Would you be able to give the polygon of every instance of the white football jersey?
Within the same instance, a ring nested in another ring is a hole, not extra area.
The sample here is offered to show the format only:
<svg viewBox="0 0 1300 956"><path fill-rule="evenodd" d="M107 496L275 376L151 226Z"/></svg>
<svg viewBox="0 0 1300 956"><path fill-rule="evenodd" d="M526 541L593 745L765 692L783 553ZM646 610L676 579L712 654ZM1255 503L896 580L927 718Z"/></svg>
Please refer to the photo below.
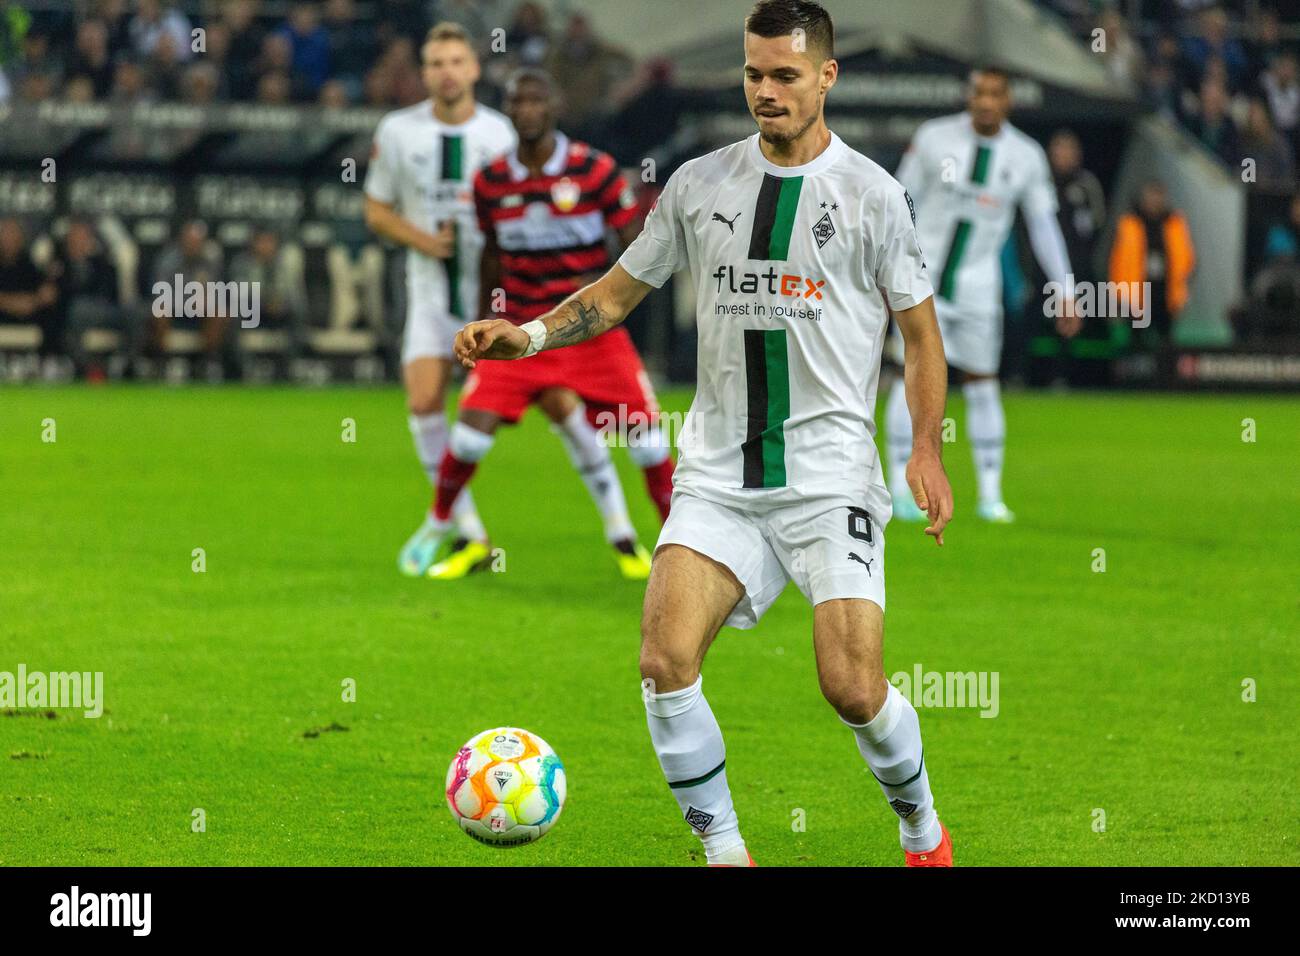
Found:
<svg viewBox="0 0 1300 956"><path fill-rule="evenodd" d="M464 320L472 319L477 311L477 279L483 240L474 210L472 183L477 170L516 146L516 136L511 122L499 112L478 104L471 119L457 125L442 123L434 114L432 99L387 114L378 125L364 187L367 196L395 206L403 218L430 232L436 232L441 222L451 219L457 225L456 253L448 260L434 260L408 248L407 257L407 285L413 299L434 300L437 310Z"/></svg>
<svg viewBox="0 0 1300 956"><path fill-rule="evenodd" d="M896 174L915 202L919 240L929 259L935 289L937 309L977 318L1002 316L1001 253L1012 228L1017 207L1022 207L1028 216L1040 212L1055 216L1057 206L1056 193L1046 155L1038 143L1006 121L992 138L976 134L968 112L929 120L918 128Z"/></svg>
<svg viewBox="0 0 1300 956"><path fill-rule="evenodd" d="M801 167L780 167L765 159L756 135L684 164L668 181L641 233L620 258L620 265L634 277L658 288L677 270L689 267L696 290L698 337L698 387L681 437L675 485L690 494L742 508L768 508L820 496L869 510L883 526L891 510L874 444L873 415L888 305L897 311L917 305L932 295L905 190L885 170L835 137L821 154Z"/></svg>

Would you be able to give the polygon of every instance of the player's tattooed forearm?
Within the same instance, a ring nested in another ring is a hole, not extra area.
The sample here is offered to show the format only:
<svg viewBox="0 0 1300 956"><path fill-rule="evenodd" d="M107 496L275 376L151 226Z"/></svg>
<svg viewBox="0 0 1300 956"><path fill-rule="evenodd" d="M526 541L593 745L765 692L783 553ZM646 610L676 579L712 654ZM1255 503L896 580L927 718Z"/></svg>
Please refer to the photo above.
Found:
<svg viewBox="0 0 1300 956"><path fill-rule="evenodd" d="M588 305L578 299L563 306L559 316L560 323L550 329L545 342L546 348L557 348L575 344L590 339L604 331L607 326L607 320L595 303Z"/></svg>

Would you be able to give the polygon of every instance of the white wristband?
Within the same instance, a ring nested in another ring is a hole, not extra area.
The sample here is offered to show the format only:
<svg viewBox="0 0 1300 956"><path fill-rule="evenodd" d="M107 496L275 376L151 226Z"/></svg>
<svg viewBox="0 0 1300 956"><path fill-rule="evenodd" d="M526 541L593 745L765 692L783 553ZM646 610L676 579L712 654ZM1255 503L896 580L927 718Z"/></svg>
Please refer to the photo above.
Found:
<svg viewBox="0 0 1300 956"><path fill-rule="evenodd" d="M536 319L521 325L520 329L529 335L529 343L521 357L528 357L540 351L547 335L547 329L543 321Z"/></svg>

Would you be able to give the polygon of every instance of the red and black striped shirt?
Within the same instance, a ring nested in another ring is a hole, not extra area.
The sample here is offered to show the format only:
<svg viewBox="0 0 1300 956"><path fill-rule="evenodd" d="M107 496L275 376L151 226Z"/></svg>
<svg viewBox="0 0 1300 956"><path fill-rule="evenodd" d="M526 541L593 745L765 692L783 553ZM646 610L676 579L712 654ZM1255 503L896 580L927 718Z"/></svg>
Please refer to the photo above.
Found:
<svg viewBox="0 0 1300 956"><path fill-rule="evenodd" d="M518 324L542 315L582 287L592 274L605 271L612 264L606 241L606 228L620 229L635 219L638 209L636 200L612 156L556 132L556 149L539 176L532 176L511 151L480 170L474 181L474 199L480 227L486 237L494 238L499 250L502 286L506 297L505 317Z"/></svg>

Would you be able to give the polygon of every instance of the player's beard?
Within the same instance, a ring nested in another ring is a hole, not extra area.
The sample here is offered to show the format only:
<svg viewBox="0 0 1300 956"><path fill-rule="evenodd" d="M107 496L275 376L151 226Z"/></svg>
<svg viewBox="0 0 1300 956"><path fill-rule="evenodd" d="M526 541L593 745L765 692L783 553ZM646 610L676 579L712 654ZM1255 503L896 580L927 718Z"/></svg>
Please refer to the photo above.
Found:
<svg viewBox="0 0 1300 956"><path fill-rule="evenodd" d="M770 145L781 147L787 146L800 138L817 121L817 114L813 113L798 130L792 133L776 132L765 132L760 125L760 136Z"/></svg>

